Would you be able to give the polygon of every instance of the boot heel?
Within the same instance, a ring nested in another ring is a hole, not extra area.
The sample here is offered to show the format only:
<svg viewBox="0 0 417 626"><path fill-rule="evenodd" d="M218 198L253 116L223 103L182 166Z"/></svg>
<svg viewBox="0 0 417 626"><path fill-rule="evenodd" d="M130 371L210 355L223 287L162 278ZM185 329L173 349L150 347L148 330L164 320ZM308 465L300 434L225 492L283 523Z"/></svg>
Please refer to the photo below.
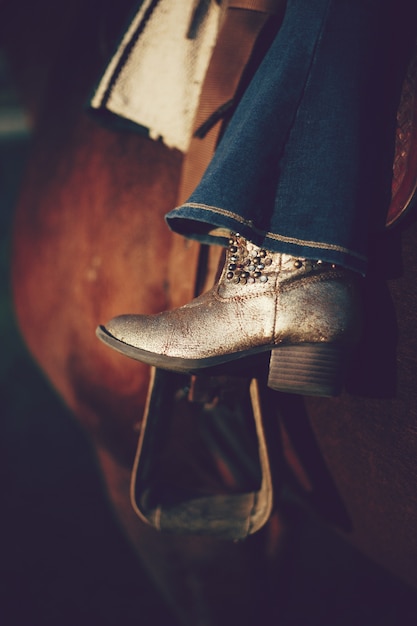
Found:
<svg viewBox="0 0 417 626"><path fill-rule="evenodd" d="M338 396L342 391L347 359L345 346L330 344L310 343L293 346L282 346L272 350L269 367L268 386L274 390L308 396Z"/></svg>

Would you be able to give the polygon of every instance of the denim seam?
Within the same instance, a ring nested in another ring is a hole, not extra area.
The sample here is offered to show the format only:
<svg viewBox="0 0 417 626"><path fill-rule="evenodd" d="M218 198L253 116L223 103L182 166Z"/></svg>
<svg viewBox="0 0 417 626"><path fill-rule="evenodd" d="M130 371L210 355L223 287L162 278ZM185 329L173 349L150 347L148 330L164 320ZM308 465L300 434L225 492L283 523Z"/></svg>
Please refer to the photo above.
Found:
<svg viewBox="0 0 417 626"><path fill-rule="evenodd" d="M254 232L267 238L286 243L302 245L309 247L341 252L361 260L366 260L366 256L362 255L342 246L321 242L309 241L277 234L259 229L254 224L251 220L245 220L238 215L230 211L216 207L199 203L188 202L180 206L183 208L193 208L210 211L226 217L231 218L243 225L247 226L253 230ZM187 219L194 219L192 218L184 218Z"/></svg>

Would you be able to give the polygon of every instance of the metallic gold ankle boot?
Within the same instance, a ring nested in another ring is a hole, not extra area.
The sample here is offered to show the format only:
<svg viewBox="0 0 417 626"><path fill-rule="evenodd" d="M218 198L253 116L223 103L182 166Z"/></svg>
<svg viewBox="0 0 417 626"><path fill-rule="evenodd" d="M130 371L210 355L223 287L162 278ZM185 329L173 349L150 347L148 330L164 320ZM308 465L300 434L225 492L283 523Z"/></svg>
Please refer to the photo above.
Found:
<svg viewBox="0 0 417 626"><path fill-rule="evenodd" d="M352 272L320 261L312 261L263 250L236 234L231 236L224 266L219 279L212 289L180 308L154 315L120 315L97 329L97 336L106 344L125 355L159 368L181 372L195 372L233 362L262 353L269 354L268 386L276 390L305 395L333 396L341 392L346 365L359 333L360 309L355 276Z"/></svg>

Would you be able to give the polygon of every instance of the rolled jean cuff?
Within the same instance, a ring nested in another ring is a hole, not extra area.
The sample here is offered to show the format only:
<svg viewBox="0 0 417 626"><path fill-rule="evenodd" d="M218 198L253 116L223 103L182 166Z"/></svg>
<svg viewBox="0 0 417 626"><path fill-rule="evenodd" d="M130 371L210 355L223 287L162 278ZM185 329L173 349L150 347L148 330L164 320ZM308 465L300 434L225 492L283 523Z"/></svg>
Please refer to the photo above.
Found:
<svg viewBox="0 0 417 626"><path fill-rule="evenodd" d="M256 245L271 251L313 260L320 260L341 266L359 273L364 276L367 269L367 256L339 244L315 240L315 241L288 236L281 233L268 232L256 227L252 220L247 220L232 212L216 207L190 202L182 205L169 212L165 217L167 224L173 232L206 244L227 245L230 232L238 233Z"/></svg>

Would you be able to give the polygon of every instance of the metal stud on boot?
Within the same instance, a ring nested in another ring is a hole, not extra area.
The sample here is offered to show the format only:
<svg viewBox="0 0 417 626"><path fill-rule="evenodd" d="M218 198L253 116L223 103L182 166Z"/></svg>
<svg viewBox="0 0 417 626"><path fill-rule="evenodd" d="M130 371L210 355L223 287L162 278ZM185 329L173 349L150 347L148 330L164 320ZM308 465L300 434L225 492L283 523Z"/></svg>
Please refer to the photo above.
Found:
<svg viewBox="0 0 417 626"><path fill-rule="evenodd" d="M355 274L347 270L327 263L302 259L261 249L237 234L231 236L224 266L219 279L212 289L182 307L154 315L124 315L116 317L97 329L97 336L109 346L127 356L159 368L181 372L195 372L233 362L262 353L270 353L268 383L271 389L305 395L333 396L341 392L345 370L352 349L358 338L360 317Z"/></svg>

